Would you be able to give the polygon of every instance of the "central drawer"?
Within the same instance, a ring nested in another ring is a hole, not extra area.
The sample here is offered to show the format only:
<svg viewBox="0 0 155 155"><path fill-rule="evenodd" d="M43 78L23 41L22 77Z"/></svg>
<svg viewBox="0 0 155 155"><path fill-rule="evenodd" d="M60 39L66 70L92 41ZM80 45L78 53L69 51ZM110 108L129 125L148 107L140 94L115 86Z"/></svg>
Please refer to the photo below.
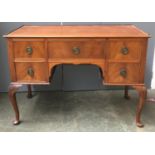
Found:
<svg viewBox="0 0 155 155"><path fill-rule="evenodd" d="M48 49L49 58L84 58L104 58L104 40L102 39L57 39L53 40L48 41L47 49Z"/></svg>

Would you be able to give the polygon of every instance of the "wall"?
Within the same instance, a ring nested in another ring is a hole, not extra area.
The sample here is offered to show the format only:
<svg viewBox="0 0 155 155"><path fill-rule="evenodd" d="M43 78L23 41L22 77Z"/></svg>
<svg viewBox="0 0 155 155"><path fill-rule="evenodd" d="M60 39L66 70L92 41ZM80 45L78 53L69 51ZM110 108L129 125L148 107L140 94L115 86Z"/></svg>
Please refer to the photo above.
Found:
<svg viewBox="0 0 155 155"><path fill-rule="evenodd" d="M6 34L10 31L19 27L22 25L61 25L59 24L68 25L91 25L95 24L99 25L108 24L133 24L137 26L150 34L151 34L152 38L149 40L148 49L147 59L146 70L146 75L145 79L146 85L149 89L151 87L152 71L154 53L155 41L155 30L154 32L155 23L106 23L102 22L96 23L71 23L67 22L63 23L39 23L19 22L10 22L6 23L0 23L0 71L1 75L0 82L0 92L7 92L9 83L10 83L10 79L8 63L7 56L7 47L6 42L2 35ZM99 75L99 70L96 66L86 65L81 65L77 66L71 65L61 65L57 67L56 72L54 76L52 84L48 86L34 86L33 89L37 91L42 90L62 90L66 91L79 90L90 90L109 89L116 89L121 87L111 87L103 86L101 83L101 79ZM22 87L21 91L25 91L27 89L24 87Z"/></svg>

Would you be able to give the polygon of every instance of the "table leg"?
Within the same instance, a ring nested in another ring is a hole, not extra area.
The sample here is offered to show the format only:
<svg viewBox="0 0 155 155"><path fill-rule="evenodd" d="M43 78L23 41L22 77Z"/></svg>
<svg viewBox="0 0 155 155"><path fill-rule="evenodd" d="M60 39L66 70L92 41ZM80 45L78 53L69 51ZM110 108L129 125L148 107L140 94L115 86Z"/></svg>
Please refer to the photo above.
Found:
<svg viewBox="0 0 155 155"><path fill-rule="evenodd" d="M32 91L30 83L28 86L27 84L28 91L27 98L32 98Z"/></svg>
<svg viewBox="0 0 155 155"><path fill-rule="evenodd" d="M129 98L130 100L130 97L128 93L129 87L130 86L125 86L124 89L124 98L128 100Z"/></svg>
<svg viewBox="0 0 155 155"><path fill-rule="evenodd" d="M17 84L10 84L9 89L9 93L8 91L10 101L15 113L15 119L13 123L14 125L18 125L20 122L19 115L19 111L16 99L16 91L23 85Z"/></svg>
<svg viewBox="0 0 155 155"><path fill-rule="evenodd" d="M139 95L139 102L137 106L136 115L136 125L139 127L143 127L144 126L141 122L141 114L146 98L147 94L147 90L145 86L133 86L133 88L134 88L138 91Z"/></svg>

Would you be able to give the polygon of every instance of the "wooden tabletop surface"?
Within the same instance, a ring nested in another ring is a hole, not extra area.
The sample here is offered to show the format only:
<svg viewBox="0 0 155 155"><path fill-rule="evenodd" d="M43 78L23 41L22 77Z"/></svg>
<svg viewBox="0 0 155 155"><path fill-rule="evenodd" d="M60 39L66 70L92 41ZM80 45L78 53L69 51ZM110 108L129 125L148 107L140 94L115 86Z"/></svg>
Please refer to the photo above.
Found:
<svg viewBox="0 0 155 155"><path fill-rule="evenodd" d="M6 35L3 36L6 37L38 37L36 38L45 37L91 37L115 37L149 37L149 35L133 25L95 25L91 26L86 25L88 26L23 26L13 31Z"/></svg>

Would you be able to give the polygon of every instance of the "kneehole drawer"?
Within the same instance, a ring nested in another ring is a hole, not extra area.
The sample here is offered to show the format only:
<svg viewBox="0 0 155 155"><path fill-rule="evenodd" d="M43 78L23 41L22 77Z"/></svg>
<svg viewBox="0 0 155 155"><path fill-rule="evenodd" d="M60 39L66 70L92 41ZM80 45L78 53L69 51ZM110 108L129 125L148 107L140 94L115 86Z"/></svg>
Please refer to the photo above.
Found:
<svg viewBox="0 0 155 155"><path fill-rule="evenodd" d="M26 82L31 82L29 83L38 82L48 82L48 68L47 63L41 63L29 62L25 63L19 62L17 63L15 63L16 73L16 75L17 81Z"/></svg>

